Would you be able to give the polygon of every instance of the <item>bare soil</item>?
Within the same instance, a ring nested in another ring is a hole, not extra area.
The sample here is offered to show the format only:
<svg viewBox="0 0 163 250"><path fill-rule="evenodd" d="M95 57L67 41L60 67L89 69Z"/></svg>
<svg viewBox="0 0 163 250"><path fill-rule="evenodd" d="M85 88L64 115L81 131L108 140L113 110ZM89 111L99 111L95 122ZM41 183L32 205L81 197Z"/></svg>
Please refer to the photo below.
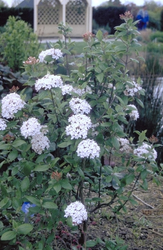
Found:
<svg viewBox="0 0 163 250"><path fill-rule="evenodd" d="M127 250L163 250L163 190L162 186L158 186L151 181L149 183L149 189L146 191L141 190L137 190L133 193L139 200L137 200L137 205L134 206L130 204L127 204L127 212L116 216L109 215L109 209L104 209L99 213L91 216L94 218L89 226L88 234L88 238L93 240L98 237L104 240L116 239L115 238L116 235L124 240L124 245L128 245ZM90 249L104 249L99 246Z"/></svg>

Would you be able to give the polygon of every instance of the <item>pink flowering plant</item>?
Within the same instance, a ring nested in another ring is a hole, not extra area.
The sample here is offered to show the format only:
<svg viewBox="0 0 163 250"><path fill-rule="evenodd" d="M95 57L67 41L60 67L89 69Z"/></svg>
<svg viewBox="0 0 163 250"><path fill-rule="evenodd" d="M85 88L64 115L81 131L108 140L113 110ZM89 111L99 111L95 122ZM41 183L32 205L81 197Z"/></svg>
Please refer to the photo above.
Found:
<svg viewBox="0 0 163 250"><path fill-rule="evenodd" d="M139 116L137 105L143 106L139 96L144 94L140 79L131 79L127 67L132 60L131 53L135 52L138 57L139 44L136 39L138 33L131 16L123 15L124 23L116 28L115 38L114 42L107 41L100 30L95 37L90 35L83 52L84 58L74 62L74 68L70 71L66 68L69 62L67 55L71 53L69 49L72 45L71 41L58 41L55 47L41 52L38 60L34 60L32 64L24 63L25 74L29 76L23 90L16 93L9 93L1 99L0 136L0 160L1 174L0 178L1 192L0 208L3 218L8 221L6 225L1 222L1 242L9 241L9 244L15 246L19 245L19 249L40 249L51 250L58 246L59 242L66 244L57 233L60 223L67 224L70 228L68 234L70 238L68 247L63 245L62 249L86 249L97 244L96 238L93 242L86 239L86 233L89 226L89 215L100 209L106 207L115 213L125 208L127 202L135 203L132 193L136 185L140 185L143 189L147 189L147 176L150 175L157 181L156 173L157 169L156 159L158 154L146 137L145 132L135 131L138 136L138 141L134 144L134 125ZM60 66L67 69L67 74L55 74ZM78 236L74 239L70 232L74 229L78 231ZM67 34L67 26L60 25L60 31ZM130 184L130 192L124 192Z"/></svg>

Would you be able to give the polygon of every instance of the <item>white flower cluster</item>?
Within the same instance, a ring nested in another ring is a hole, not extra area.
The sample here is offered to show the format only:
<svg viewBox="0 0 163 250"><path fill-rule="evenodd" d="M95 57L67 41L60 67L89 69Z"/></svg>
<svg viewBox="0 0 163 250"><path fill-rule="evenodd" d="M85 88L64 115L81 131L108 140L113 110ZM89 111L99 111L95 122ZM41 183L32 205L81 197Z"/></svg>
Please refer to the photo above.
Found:
<svg viewBox="0 0 163 250"><path fill-rule="evenodd" d="M137 120L139 118L139 114L137 109L136 106L131 104L132 105L128 105L129 108L131 107L132 109L130 113L129 114L130 118L133 120ZM128 108L125 110L129 110Z"/></svg>
<svg viewBox="0 0 163 250"><path fill-rule="evenodd" d="M2 131L6 129L7 125L4 119L0 118L0 130Z"/></svg>
<svg viewBox="0 0 163 250"><path fill-rule="evenodd" d="M77 201L75 202L74 202L67 206L68 207L64 210L65 214L64 217L71 217L72 219L73 226L74 225L78 225L82 223L82 222L87 220L87 212L84 205L81 202Z"/></svg>
<svg viewBox="0 0 163 250"><path fill-rule="evenodd" d="M71 136L71 140L74 139L80 139L78 138L86 139L87 137L88 131L92 126L91 119L83 113L89 114L92 108L86 100L81 99L77 97L78 98L72 98L70 102L69 101L69 105L71 109L74 113L68 120L70 124L66 128L66 136L70 135ZM99 157L100 153L100 148L94 140L87 139L80 142L76 151L78 156L82 158L85 158L83 157L94 159L95 157ZM96 127L94 125L93 129ZM82 93L84 93L84 89ZM74 87L73 90L74 92Z"/></svg>
<svg viewBox="0 0 163 250"><path fill-rule="evenodd" d="M135 149L134 148L134 152L133 153L139 157L146 158L147 160L147 158L151 160L155 160L157 157L157 153L155 149L151 147L152 146L146 143L143 143L142 145Z"/></svg>
<svg viewBox="0 0 163 250"><path fill-rule="evenodd" d="M35 84L35 88L37 92L38 91L43 88L43 89L47 90L48 89L59 87L61 87L63 84L63 82L60 76L52 75L48 74L43 77L43 78L36 80Z"/></svg>
<svg viewBox="0 0 163 250"><path fill-rule="evenodd" d="M51 55L53 59L57 60L63 56L62 52L60 51L62 50L52 48L41 52L39 55L39 60L42 64L43 62L47 63L47 61L45 59L46 56Z"/></svg>
<svg viewBox="0 0 163 250"><path fill-rule="evenodd" d="M99 157L100 153L100 148L97 143L94 140L88 139L81 141L78 146L76 151L78 156L82 158L87 158L94 159L95 157Z"/></svg>
<svg viewBox="0 0 163 250"><path fill-rule="evenodd" d="M26 138L29 137L33 138L31 140L32 148L36 153L41 154L43 150L48 149L50 144L50 142L46 135L44 136L48 131L46 126L41 125L36 118L29 118L27 121L23 122L23 124L20 129L21 130L21 134Z"/></svg>
<svg viewBox="0 0 163 250"><path fill-rule="evenodd" d="M37 154L42 154L42 153L44 150L49 148L50 141L49 140L46 135L45 137L43 133L40 134L37 134L33 136L31 140L32 148Z"/></svg>
<svg viewBox="0 0 163 250"><path fill-rule="evenodd" d="M21 99L19 94L15 93L11 93L7 95L2 99L2 117L7 118L7 119L14 118L14 114L15 114L24 107L26 103Z"/></svg>
<svg viewBox="0 0 163 250"><path fill-rule="evenodd" d="M73 89L72 85L68 84L66 84L60 87L62 91L62 95L66 95L67 94L71 95L71 93L73 90Z"/></svg>
<svg viewBox="0 0 163 250"><path fill-rule="evenodd" d="M118 138L118 140L120 144L120 149L118 149L122 152L128 153L132 151L132 149L130 145L129 140L125 138Z"/></svg>
<svg viewBox="0 0 163 250"><path fill-rule="evenodd" d="M81 138L85 139L87 136L88 131L91 127L92 123L91 124L91 119L85 115L81 114L75 114L77 115L72 115L68 120L70 124L66 128L66 135L70 135L71 137L71 139L76 139Z"/></svg>
<svg viewBox="0 0 163 250"><path fill-rule="evenodd" d="M125 95L128 96L133 96L138 92L143 89L142 88L142 87L134 81L130 82L127 82L126 88L124 92Z"/></svg>
<svg viewBox="0 0 163 250"><path fill-rule="evenodd" d="M79 98L72 98L70 102L69 101L69 105L71 109L74 113L75 114L85 114L83 113L89 114L91 109L91 107L87 101L85 100L83 100Z"/></svg>
<svg viewBox="0 0 163 250"><path fill-rule="evenodd" d="M41 132L42 127L36 118L29 118L27 121L23 122L23 124L20 129L21 131L22 136L26 137L25 138L34 136L40 134Z"/></svg>

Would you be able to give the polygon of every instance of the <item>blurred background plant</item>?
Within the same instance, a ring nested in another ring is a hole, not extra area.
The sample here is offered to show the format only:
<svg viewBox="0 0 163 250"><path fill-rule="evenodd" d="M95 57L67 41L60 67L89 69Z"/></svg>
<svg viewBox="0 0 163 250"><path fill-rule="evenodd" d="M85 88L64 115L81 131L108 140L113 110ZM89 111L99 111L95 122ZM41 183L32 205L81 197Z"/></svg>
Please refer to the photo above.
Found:
<svg viewBox="0 0 163 250"><path fill-rule="evenodd" d="M0 38L0 55L2 59L3 64L8 66L14 71L22 71L22 67L23 63L28 57L32 55L36 57L38 57L39 51L39 44L37 36L33 32L31 28L28 24L21 20L18 20L14 17L10 16L4 28L5 29Z"/></svg>

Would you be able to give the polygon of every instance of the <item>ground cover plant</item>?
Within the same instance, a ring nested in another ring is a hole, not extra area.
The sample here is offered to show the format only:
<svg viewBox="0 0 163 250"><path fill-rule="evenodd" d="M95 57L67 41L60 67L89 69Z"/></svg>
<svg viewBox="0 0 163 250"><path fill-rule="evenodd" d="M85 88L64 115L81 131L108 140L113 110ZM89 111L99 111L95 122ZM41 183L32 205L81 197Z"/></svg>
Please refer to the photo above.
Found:
<svg viewBox="0 0 163 250"><path fill-rule="evenodd" d="M136 39L138 32L130 13L127 12L119 17L125 22L116 28L115 42L106 42L106 38L101 31L97 32L96 36L91 33L83 35L86 45L83 51L83 58L76 61L74 69L69 68L69 57L73 43L67 37L70 31L70 27L60 24L59 29L64 36L66 40L57 42L55 47L41 52L38 59L31 56L24 63L24 76L29 76L21 91L13 86L8 94L3 97L1 101L0 133L1 139L0 145L1 173L0 179L1 187L1 199L0 203L1 215L0 231L2 249L43 249L47 250L54 249L127 249L126 245L115 235L113 239L88 239L87 235L91 221L91 215L103 208L107 208L111 213L118 214L121 210L125 210L128 202L135 204L132 193L136 186L144 189L148 188L147 176L149 176L158 184L157 173L158 169L156 162L157 154L154 143L146 138L146 131L134 131L138 138L133 144L134 138L133 128L139 115L136 105L144 106L139 97L144 94L140 79L136 82L128 76L128 64L135 59L131 58L131 53L135 52L138 61L139 57L138 52L139 44ZM59 68L65 69L65 74L57 74Z"/></svg>

